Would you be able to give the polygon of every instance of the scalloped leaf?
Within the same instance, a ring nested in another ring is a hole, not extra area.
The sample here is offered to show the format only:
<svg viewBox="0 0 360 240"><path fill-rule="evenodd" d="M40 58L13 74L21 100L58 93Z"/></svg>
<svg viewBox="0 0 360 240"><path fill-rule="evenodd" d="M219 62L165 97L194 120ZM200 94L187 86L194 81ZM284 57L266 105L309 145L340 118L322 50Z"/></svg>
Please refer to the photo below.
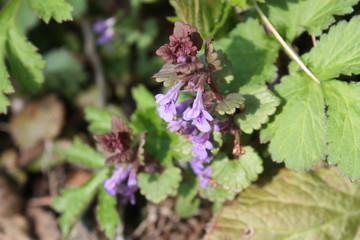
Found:
<svg viewBox="0 0 360 240"><path fill-rule="evenodd" d="M276 111L277 106L279 106L281 102L279 98L274 95L265 85L247 85L240 89L240 93L245 97L245 110L235 117L236 122L242 131L250 135L254 130L260 130L261 126L269 121L269 116L273 115Z"/></svg>
<svg viewBox="0 0 360 240"><path fill-rule="evenodd" d="M192 175L190 179L186 182L182 182L179 187L178 196L175 203L175 207L174 208L177 215L181 217L186 218L196 214L199 208L200 203L200 199L196 198L196 194L197 194L199 188L199 184L198 179L196 176Z"/></svg>
<svg viewBox="0 0 360 240"><path fill-rule="evenodd" d="M335 20L333 15L342 15L350 13L353 11L352 6L358 3L358 0L344 0L340 1L336 0L290 0L292 1L284 0L267 0L266 3L261 6L264 10L274 26L280 33L283 36L289 41L293 41L296 37L301 35L305 30L314 35L320 35L322 31L332 24Z"/></svg>
<svg viewBox="0 0 360 240"><path fill-rule="evenodd" d="M228 94L222 102L218 103L215 109L218 113L222 115L227 114L231 115L235 113L236 109L236 108L240 108L244 105L245 99L241 94L237 93L230 93L232 94Z"/></svg>
<svg viewBox="0 0 360 240"><path fill-rule="evenodd" d="M337 164L340 172L350 177L350 179L360 179L360 98L360 83L348 83L335 80L325 82L324 86L326 101L328 107L327 116L328 114L327 123L328 130L327 134L328 146L327 151L328 155L327 160L333 164Z"/></svg>
<svg viewBox="0 0 360 240"><path fill-rule="evenodd" d="M222 160L216 161L212 164L212 171L213 169L212 177L219 185L225 189L236 192L239 192L245 189L251 185L251 183L257 180L259 174L263 172L262 160L252 147L247 146L243 149L247 152L238 159L230 160L226 157Z"/></svg>
<svg viewBox="0 0 360 240"><path fill-rule="evenodd" d="M61 214L59 221L60 226L62 231L63 239L67 238L75 224L81 217L86 209L92 201L98 191L100 186L103 186L102 183L110 174L109 168L105 168L91 177L91 179L82 186L77 188L66 188L61 191L60 195L55 198L52 203L52 207Z"/></svg>
<svg viewBox="0 0 360 240"><path fill-rule="evenodd" d="M157 82L163 83L164 87L172 87L176 82L178 77L176 73L175 72L175 68L180 65L178 64L173 64L165 63L160 70L160 71L152 76L156 81Z"/></svg>
<svg viewBox="0 0 360 240"><path fill-rule="evenodd" d="M360 202L360 182L351 183L346 179L341 177L334 168L321 168L314 172L295 172L287 170L281 170L279 174L274 177L271 182L263 186L254 186L247 189L229 206L225 206L208 227L208 232L204 239L213 240L218 240L222 239L231 240L251 239L256 240L301 239L341 240L346 239L358 239L360 228L360 214L359 210Z"/></svg>
<svg viewBox="0 0 360 240"><path fill-rule="evenodd" d="M280 162L284 161L287 167L295 170L310 169L325 159L326 151L326 128L325 103L321 87L306 75L303 72L282 78L281 83L275 87L275 91L282 99L282 103L279 109L279 114L274 116L274 119L267 124L261 131L260 139L263 144L270 140L269 148L273 161Z"/></svg>
<svg viewBox="0 0 360 240"><path fill-rule="evenodd" d="M47 23L49 23L50 19L52 18L56 21L60 23L60 22L68 20L72 20L72 17L71 12L73 8L71 5L64 0L27 0L30 7L35 13Z"/></svg>
<svg viewBox="0 0 360 240"><path fill-rule="evenodd" d="M119 214L116 207L117 205L117 200L116 196L113 196L105 191L104 187L102 187L99 193L98 202L96 213L97 219L101 229L103 230L105 234L108 239L115 239L116 227L120 224L121 220Z"/></svg>
<svg viewBox="0 0 360 240"><path fill-rule="evenodd" d="M208 65L209 70L214 72L215 71L222 70L221 64L222 64L220 59L219 58L219 54L215 51L214 46L212 43L213 39L214 38L211 38L207 40L205 50L205 59Z"/></svg>
<svg viewBox="0 0 360 240"><path fill-rule="evenodd" d="M138 176L138 185L140 189L141 194L143 194L146 198L148 200L155 203L159 203L167 198L168 196L176 194L181 180L182 178L180 169L175 167L167 167L161 174L157 173L140 173Z"/></svg>
<svg viewBox="0 0 360 240"><path fill-rule="evenodd" d="M231 200L235 198L236 193L225 189L220 187L207 186L205 189L201 189L199 193L200 193L200 196L213 202L223 202L227 200Z"/></svg>
<svg viewBox="0 0 360 240"><path fill-rule="evenodd" d="M88 145L84 143L78 138L76 137L74 140L73 144L70 149L68 149L65 153L65 155L69 162L91 168L103 168L105 165L105 160L103 156L102 156Z"/></svg>

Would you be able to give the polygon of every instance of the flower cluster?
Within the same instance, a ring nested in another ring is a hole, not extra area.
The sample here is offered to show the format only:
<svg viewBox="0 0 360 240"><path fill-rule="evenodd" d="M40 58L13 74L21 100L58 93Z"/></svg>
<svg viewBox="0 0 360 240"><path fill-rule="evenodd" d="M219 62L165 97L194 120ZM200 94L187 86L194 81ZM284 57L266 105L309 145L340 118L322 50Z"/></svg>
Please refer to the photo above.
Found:
<svg viewBox="0 0 360 240"><path fill-rule="evenodd" d="M97 38L97 43L100 45L106 45L110 44L113 39L115 34L114 31L115 19L116 18L112 17L104 20L98 20L93 26L93 30L100 35L98 39Z"/></svg>
<svg viewBox="0 0 360 240"><path fill-rule="evenodd" d="M131 204L135 204L135 194L138 189L137 172L139 163L135 157L133 148L131 147L131 143L134 138L129 127L119 118L113 115L112 122L112 132L100 135L95 135L94 139L102 146L104 150L111 153L116 153L108 158L107 157L106 163L107 165L111 164L115 164L115 168L111 177L104 181L104 189L110 194L114 196L119 193L127 199L129 199Z"/></svg>
<svg viewBox="0 0 360 240"><path fill-rule="evenodd" d="M212 89L216 89L216 83L211 76L212 70L209 62L202 63L197 57L197 51L201 49L203 41L195 28L182 22L176 22L173 34L169 37L170 43L159 48L155 53L162 57L167 63L167 65L172 64L173 68L167 66L161 70L161 75L164 76L164 74L175 75L177 80L173 87L165 94L156 94L156 103L160 105L157 109L159 115L164 121L168 122L168 130L172 132L178 132L189 137L194 146L192 152L195 156L190 163L194 173L198 175L202 187L205 188L211 178L211 166L204 166L212 161L213 156L208 151L213 149L213 145L210 141L211 132L214 128L213 118L209 112L214 104L211 102L213 98L208 99L204 102L208 90L206 90L207 84ZM196 96L184 101L177 103L180 91L195 92ZM206 48L210 45L206 43ZM169 68L169 72L165 71ZM217 94L209 94L213 96Z"/></svg>

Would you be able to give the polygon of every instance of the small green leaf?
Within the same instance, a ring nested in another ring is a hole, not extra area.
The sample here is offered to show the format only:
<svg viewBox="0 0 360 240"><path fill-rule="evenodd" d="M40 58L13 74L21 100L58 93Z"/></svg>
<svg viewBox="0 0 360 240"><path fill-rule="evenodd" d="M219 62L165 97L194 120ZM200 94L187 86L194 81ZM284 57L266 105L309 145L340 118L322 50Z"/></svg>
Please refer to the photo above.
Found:
<svg viewBox="0 0 360 240"><path fill-rule="evenodd" d="M325 81L324 85L326 101L328 108L327 114L328 116L327 121L328 133L327 131L328 147L327 151L329 163L337 164L341 174L349 176L349 178L354 180L360 178L360 98L360 83L348 83L335 80Z"/></svg>
<svg viewBox="0 0 360 240"><path fill-rule="evenodd" d="M241 95L237 93L230 93L232 94L228 94L222 102L218 103L215 109L219 114L224 115L225 113L231 115L235 113L236 109L237 108L241 108L243 105L245 101L245 98Z"/></svg>
<svg viewBox="0 0 360 240"><path fill-rule="evenodd" d="M215 201L219 202L223 202L227 200L231 200L235 198L236 193L225 189L220 187L207 186L205 189L201 189L200 192L200 196L213 202Z"/></svg>
<svg viewBox="0 0 360 240"><path fill-rule="evenodd" d="M241 130L247 134L251 134L255 130L260 130L261 126L269 121L269 116L273 115L276 111L276 107L281 103L280 99L275 96L271 91L267 89L267 86L254 84L255 85L247 85L240 89L240 93L244 96L245 100L245 110L236 116L236 121Z"/></svg>
<svg viewBox="0 0 360 240"><path fill-rule="evenodd" d="M24 35L22 35L20 31L14 27L11 27L8 32L8 38L6 46L8 56L12 72L16 79L25 89L29 89L30 91L34 91L38 89L40 85L39 84L43 82L44 78L43 74L41 70L45 65L41 55L37 53L37 49L30 43L26 39ZM28 60L31 59L31 61Z"/></svg>
<svg viewBox="0 0 360 240"><path fill-rule="evenodd" d="M152 93L147 90L144 85L139 85L136 87L132 88L132 95L135 101L137 106L143 108L154 107L156 106L155 102L155 98Z"/></svg>
<svg viewBox="0 0 360 240"><path fill-rule="evenodd" d="M189 161L192 159L192 152L193 144L187 139L183 136L181 135L177 135L177 137L172 141L174 141L173 150L173 156L177 159L179 159Z"/></svg>
<svg viewBox="0 0 360 240"><path fill-rule="evenodd" d="M29 5L32 10L41 18L47 23L49 23L50 19L52 18L58 22L60 22L68 20L72 20L71 12L72 10L72 6L64 0L28 0Z"/></svg>
<svg viewBox="0 0 360 240"><path fill-rule="evenodd" d="M246 9L247 4L247 0L228 0L234 5L236 5L242 9Z"/></svg>
<svg viewBox="0 0 360 240"><path fill-rule="evenodd" d="M109 132L111 132L111 123L112 115L108 110L104 109L102 110L92 106L85 108L85 118L88 123L89 121L89 129L92 133L97 134L101 134Z"/></svg>
<svg viewBox="0 0 360 240"><path fill-rule="evenodd" d="M69 162L82 165L83 166L91 168L103 168L105 165L105 160L103 156L102 156L94 150L89 146L81 141L79 138L75 138L72 147L65 152L65 156L66 156Z"/></svg>
<svg viewBox="0 0 360 240"><path fill-rule="evenodd" d="M259 240L298 239L338 240L349 239L358 239L360 228L360 214L359 210L360 202L360 182L351 183L346 179L341 177L334 168L322 168L314 172L295 172L284 169L265 186L253 186L244 191L231 205L227 206L216 216L208 230L205 239L214 240L224 239L229 240L237 240L246 239Z"/></svg>
<svg viewBox="0 0 360 240"><path fill-rule="evenodd" d="M264 143L270 140L269 150L274 161L279 162L285 162L286 167L296 170L305 169L310 169L325 159L326 151L326 126L325 105L323 93L321 87L306 75L302 72L289 76L283 77L280 84L275 87L275 91L282 99L281 107L278 108L279 114L274 116L274 120L269 122L261 131L260 140Z"/></svg>
<svg viewBox="0 0 360 240"><path fill-rule="evenodd" d="M76 223L81 217L88 206L93 200L103 181L108 177L109 173L109 168L106 168L92 176L90 180L82 186L77 188L66 188L61 191L60 195L55 198L52 204L52 207L61 214L59 221L63 236L62 239L66 239L70 233L73 227Z"/></svg>
<svg viewBox="0 0 360 240"><path fill-rule="evenodd" d="M115 238L116 228L119 224L121 220L118 212L116 207L117 203L117 199L116 197L109 194L104 190L104 187L101 187L99 194L97 209L97 219L100 226L103 231L108 239L112 240Z"/></svg>
<svg viewBox="0 0 360 240"><path fill-rule="evenodd" d="M203 39L207 39L215 35L218 30L223 26L227 19L229 15L231 8L231 4L222 0L210 0L212 1L204 0L170 0L170 4L174 7L178 17L182 19L186 23L196 27Z"/></svg>
<svg viewBox="0 0 360 240"><path fill-rule="evenodd" d="M276 61L278 55L279 45L274 38L266 34L263 28L256 19L249 18L245 23L241 23L229 34L229 38L225 38L215 42L216 49L221 49L227 56L232 63L232 68L235 79L228 84L220 84L220 88L226 92L224 93L240 92L240 87L249 84L262 84L270 81L274 81L277 75L276 71L277 69L273 63Z"/></svg>
<svg viewBox="0 0 360 240"><path fill-rule="evenodd" d="M259 174L263 172L262 160L254 150L251 146L244 147L246 152L240 159L234 160L230 160L227 158L217 161L212 164L212 169L213 171L212 176L214 180L224 188L235 192L239 192L246 188L250 186L253 181L257 180Z"/></svg>
<svg viewBox="0 0 360 240"><path fill-rule="evenodd" d="M153 75L152 77L155 78L156 82L162 82L165 88L166 87L172 87L176 82L178 77L176 73L175 72L175 68L179 65L165 63L162 67L159 72Z"/></svg>
<svg viewBox="0 0 360 240"><path fill-rule="evenodd" d="M341 15L350 13L353 11L352 6L358 3L358 0L344 0L340 1L336 0L294 0L290 1L286 0L266 0L266 4L263 5L264 10L272 23L282 36L291 42L298 36L306 30L311 34L320 35L322 31L332 24L335 20L333 15Z"/></svg>
<svg viewBox="0 0 360 240"><path fill-rule="evenodd" d="M180 169L175 167L167 167L161 174L157 173L140 173L138 176L138 183L140 190L141 194L142 194L150 201L155 203L159 203L164 200L170 195L172 195L177 191L180 182L182 178Z"/></svg>

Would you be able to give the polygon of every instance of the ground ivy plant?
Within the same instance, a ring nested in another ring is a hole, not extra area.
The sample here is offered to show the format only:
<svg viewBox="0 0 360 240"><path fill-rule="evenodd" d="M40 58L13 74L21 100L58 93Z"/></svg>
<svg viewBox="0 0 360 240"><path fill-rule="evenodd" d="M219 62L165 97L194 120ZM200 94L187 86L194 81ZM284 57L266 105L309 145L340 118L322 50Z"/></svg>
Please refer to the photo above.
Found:
<svg viewBox="0 0 360 240"><path fill-rule="evenodd" d="M137 108L129 118L114 112L108 108L100 109L92 107L85 108L85 116L93 139L75 138L71 147L65 153L68 162L93 170L93 176L81 187L64 189L53 201L53 208L60 213L59 222L65 239L73 227L96 197L96 216L101 229L109 239L114 239L117 227L121 222L120 206L137 203L140 194L155 205L169 198L175 201L174 212L184 218L195 215L204 201L215 205L230 200L235 200L217 213L207 230L205 239L357 239L360 229L359 194L360 164L360 86L355 75L360 74L360 16L342 18L341 15L350 14L359 0L275 0L259 1L231 0L169 0L178 16L168 18L175 24L168 42L158 48L155 53L165 64L153 73L154 83L163 83L163 92L152 93L142 85L132 88L132 96ZM35 88L42 80L42 69L44 65L42 58L16 27L15 18L21 0L11 0L0 13L0 111L5 112L9 102L5 95L13 92L4 59L5 55L16 81L28 88ZM58 22L71 19L70 6L64 1L46 1L28 0L29 7L47 23L52 17ZM114 19L110 18L94 25L94 30L100 34L100 44L109 44L113 38ZM301 35L313 39L313 46L300 57L295 42ZM262 176L269 160L284 164L286 169ZM286 73L280 73L277 62L287 53Z"/></svg>

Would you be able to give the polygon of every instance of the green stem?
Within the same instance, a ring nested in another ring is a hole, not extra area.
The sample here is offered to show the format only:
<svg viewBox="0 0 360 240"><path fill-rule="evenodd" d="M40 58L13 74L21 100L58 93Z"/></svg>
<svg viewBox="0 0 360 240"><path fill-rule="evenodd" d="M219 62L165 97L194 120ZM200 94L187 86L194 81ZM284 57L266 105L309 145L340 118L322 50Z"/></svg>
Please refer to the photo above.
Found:
<svg viewBox="0 0 360 240"><path fill-rule="evenodd" d="M255 8L258 13L268 28L274 35L275 37L280 43L283 47L287 53L294 61L298 63L300 67L304 70L307 75L311 78L318 84L320 84L320 82L316 77L305 65L297 55L285 41L274 27L269 20L258 6L256 2L256 0L253 0Z"/></svg>

